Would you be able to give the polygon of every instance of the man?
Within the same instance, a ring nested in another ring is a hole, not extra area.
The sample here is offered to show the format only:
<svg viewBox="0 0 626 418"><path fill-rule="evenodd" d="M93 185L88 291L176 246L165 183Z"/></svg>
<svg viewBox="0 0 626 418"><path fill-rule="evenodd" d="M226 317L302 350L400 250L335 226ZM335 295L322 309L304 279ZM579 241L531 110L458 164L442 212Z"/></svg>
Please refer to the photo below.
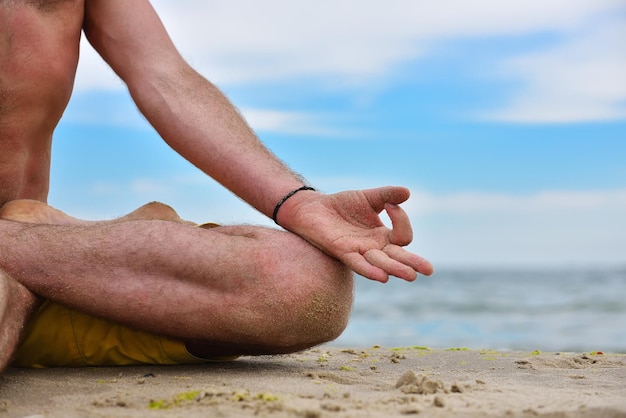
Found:
<svg viewBox="0 0 626 418"><path fill-rule="evenodd" d="M409 197L406 188L392 187L324 195L312 189L264 148L227 99L181 58L148 0L0 0L0 205L4 205L0 217L0 370L6 368L15 352L19 365L42 366L92 364L176 363L234 355L292 352L336 338L346 326L352 299L352 270L372 280L386 282L390 274L409 281L433 271L429 262L402 249L413 240L408 217L398 205ZM140 111L174 150L288 231L248 226L214 226L199 228L181 220L169 207L150 204L114 222L88 222L76 220L46 205L52 135L70 97L77 64L81 31L127 86ZM389 213L394 228L387 229L377 216L383 209ZM63 358L69 338L76 358ZM117 353L127 338L137 342L121 354ZM119 341L98 341L115 334ZM108 348L82 346L79 341Z"/></svg>

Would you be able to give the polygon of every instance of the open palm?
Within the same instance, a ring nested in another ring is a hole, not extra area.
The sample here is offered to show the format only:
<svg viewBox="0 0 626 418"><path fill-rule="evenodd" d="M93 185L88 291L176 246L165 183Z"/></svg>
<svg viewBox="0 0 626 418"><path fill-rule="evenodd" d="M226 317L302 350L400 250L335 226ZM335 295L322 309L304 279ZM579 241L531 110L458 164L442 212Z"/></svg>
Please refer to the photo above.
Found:
<svg viewBox="0 0 626 418"><path fill-rule="evenodd" d="M320 249L343 262L355 272L370 279L386 283L389 274L408 281L415 280L418 273L429 275L433 270L432 266L426 259L406 251L403 247L409 244L413 238L412 230L408 216L398 205L408 199L410 193L406 188L389 186L380 188L355 191L347 191L329 195L318 195L314 198L303 201L295 207L287 222L287 228L303 237ZM387 212L392 223L392 229L385 226L378 215L384 210Z"/></svg>

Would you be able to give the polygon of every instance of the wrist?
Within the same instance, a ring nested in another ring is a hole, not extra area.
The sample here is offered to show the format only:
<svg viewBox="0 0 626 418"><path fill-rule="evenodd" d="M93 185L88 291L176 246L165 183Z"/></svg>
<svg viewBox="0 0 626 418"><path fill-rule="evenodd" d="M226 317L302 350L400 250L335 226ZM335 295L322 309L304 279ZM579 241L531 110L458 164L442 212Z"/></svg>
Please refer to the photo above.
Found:
<svg viewBox="0 0 626 418"><path fill-rule="evenodd" d="M273 214L273 219L276 224L286 229L290 230L290 227L295 214L303 204L312 200L311 196L314 196L322 194L312 187L308 186L303 186L293 190L286 194L275 206Z"/></svg>
<svg viewBox="0 0 626 418"><path fill-rule="evenodd" d="M279 225L277 218L278 213L284 203L289 199L299 192L306 191L317 191L313 187L307 186L302 186L295 189L286 194L276 205L273 211L272 218L275 223Z"/></svg>

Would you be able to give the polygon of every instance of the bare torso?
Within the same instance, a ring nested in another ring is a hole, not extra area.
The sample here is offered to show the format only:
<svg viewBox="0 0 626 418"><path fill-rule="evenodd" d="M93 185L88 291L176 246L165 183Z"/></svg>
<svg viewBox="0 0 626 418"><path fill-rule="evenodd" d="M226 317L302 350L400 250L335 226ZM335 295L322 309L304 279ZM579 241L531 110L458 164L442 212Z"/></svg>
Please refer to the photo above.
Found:
<svg viewBox="0 0 626 418"><path fill-rule="evenodd" d="M52 134L71 96L78 59L80 38L84 12L84 0L0 0L0 206L10 200L25 198L46 201L48 192Z"/></svg>

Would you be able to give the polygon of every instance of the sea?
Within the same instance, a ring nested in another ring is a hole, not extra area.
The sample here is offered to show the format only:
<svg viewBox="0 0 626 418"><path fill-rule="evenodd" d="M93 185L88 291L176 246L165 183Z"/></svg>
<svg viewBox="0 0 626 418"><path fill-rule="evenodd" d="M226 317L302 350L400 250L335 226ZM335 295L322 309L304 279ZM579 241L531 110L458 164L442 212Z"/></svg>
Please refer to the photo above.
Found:
<svg viewBox="0 0 626 418"><path fill-rule="evenodd" d="M565 268L509 269L499 268L443 269L428 277L420 276L415 282L409 283L393 278L386 285L356 277L355 302L351 319L345 332L329 345L341 347L367 347L377 345L387 347L418 346L443 349L456 348L561 352L603 352L626 353L626 266L609 268Z"/></svg>

